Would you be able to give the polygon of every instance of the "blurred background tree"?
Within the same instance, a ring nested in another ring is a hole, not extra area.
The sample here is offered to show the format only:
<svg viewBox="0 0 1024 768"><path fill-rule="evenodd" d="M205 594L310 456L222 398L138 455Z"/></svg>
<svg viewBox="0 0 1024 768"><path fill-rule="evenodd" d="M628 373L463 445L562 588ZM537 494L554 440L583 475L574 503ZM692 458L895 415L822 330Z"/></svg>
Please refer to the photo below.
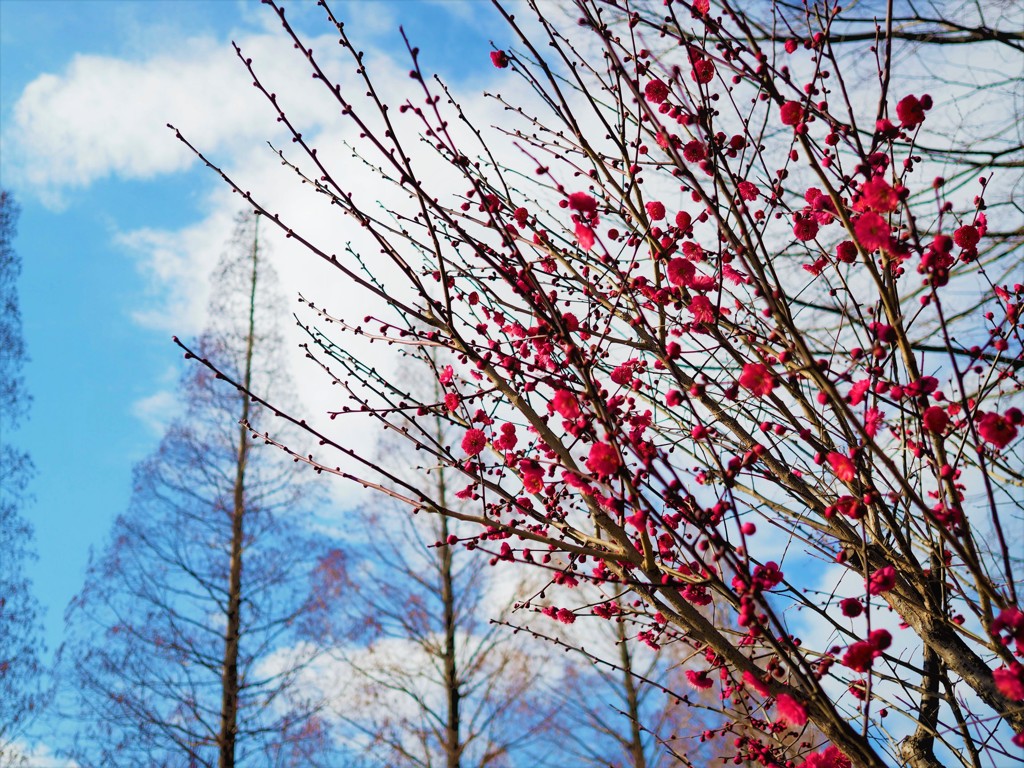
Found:
<svg viewBox="0 0 1024 768"><path fill-rule="evenodd" d="M0 190L0 766L16 765L23 759L15 743L37 711L42 699L40 609L25 572L26 562L33 556L31 527L20 511L28 500L27 487L33 473L33 464L29 455L12 442L12 435L27 414L31 399L25 388L23 368L28 358L23 336L17 284L22 264L14 246L19 208L8 190Z"/></svg>
<svg viewBox="0 0 1024 768"><path fill-rule="evenodd" d="M69 722L75 723L75 747L68 753L82 766L139 766L317 765L331 755L315 703L294 687L299 671L316 656L315 634L327 604L316 591L323 569L336 568L327 539L314 530L317 490L293 462L276 450L257 447L249 435L268 418L249 398L199 366L190 366L181 381L182 405L154 454L137 465L131 505L115 522L107 548L91 562L83 589L69 608L66 640L59 655ZM293 390L281 359L281 301L259 234L258 217L240 215L234 239L213 276L209 326L197 343L198 352L222 365L250 390L289 400Z"/></svg>

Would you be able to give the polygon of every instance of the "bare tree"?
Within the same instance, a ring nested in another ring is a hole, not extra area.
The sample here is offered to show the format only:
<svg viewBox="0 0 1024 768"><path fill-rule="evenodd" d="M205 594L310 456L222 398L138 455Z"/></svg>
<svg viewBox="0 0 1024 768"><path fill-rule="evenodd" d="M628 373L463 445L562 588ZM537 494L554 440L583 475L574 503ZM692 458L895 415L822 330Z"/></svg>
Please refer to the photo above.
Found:
<svg viewBox="0 0 1024 768"><path fill-rule="evenodd" d="M316 652L302 631L319 625L317 614L327 606L312 589L320 570L331 567L327 542L313 534L311 522L317 498L297 467L274 451L254 449L248 433L266 417L261 410L201 368L190 368L182 382L183 413L169 426L157 452L137 466L131 506L114 524L109 545L90 565L83 590L68 610L68 639L59 654L77 740L71 754L81 765L301 765L315 764L327 755L304 750L302 744L324 744L315 706L295 685L298 673ZM214 275L209 327L196 347L252 389L287 397L291 387L281 363L280 306L274 292L274 277L258 235L258 218L240 217L234 240Z"/></svg>
<svg viewBox="0 0 1024 768"><path fill-rule="evenodd" d="M524 760L536 765L559 764L564 753L551 739L558 705L543 681L551 661L538 658L491 620L507 616L513 590L503 589L484 559L474 557L458 547L460 524L437 515L410 517L398 505L373 503L363 509L363 528L349 527L348 562L356 574L338 618L347 627L360 626L365 629L355 643L335 647L331 653L350 679L337 709L341 737L366 746L367 758L378 764L452 768L481 768L517 765ZM379 458L410 477L425 471L446 505L458 505L444 467L416 467L417 458L401 441L384 440ZM446 421L434 418L435 440L451 439ZM409 364L410 380L417 378L417 366Z"/></svg>
<svg viewBox="0 0 1024 768"><path fill-rule="evenodd" d="M33 472L30 456L11 442L11 433L25 416L30 402L21 373L27 357L23 336L17 283L21 270L21 262L13 246L19 209L8 190L0 190L0 766L16 763L20 759L13 744L41 703L40 654L42 647L39 620L39 607L24 569L31 556L32 528L19 511L27 500L27 485Z"/></svg>

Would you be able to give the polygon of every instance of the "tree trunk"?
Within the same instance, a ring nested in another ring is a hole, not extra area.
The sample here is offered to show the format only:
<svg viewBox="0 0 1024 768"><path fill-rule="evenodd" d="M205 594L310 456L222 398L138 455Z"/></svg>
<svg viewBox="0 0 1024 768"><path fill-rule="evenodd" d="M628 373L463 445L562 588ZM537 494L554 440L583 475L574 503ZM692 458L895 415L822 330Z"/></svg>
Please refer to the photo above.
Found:
<svg viewBox="0 0 1024 768"><path fill-rule="evenodd" d="M461 742L460 705L461 701L456 656L456 635L455 594L452 571L453 567L451 547L446 543L449 532L447 517L441 515L440 520L440 531L443 544L439 549L440 561L441 593L445 642L443 654L444 683L447 702L447 712L444 747L446 768L460 768L462 746ZM443 506L447 506L445 479L443 471L439 471L438 488L439 498Z"/></svg>
<svg viewBox="0 0 1024 768"><path fill-rule="evenodd" d="M241 398L240 424L238 431L236 471L231 512L232 534L230 549L228 596L222 676L222 698L220 728L218 736L219 768L234 768L235 762L239 700L238 662L240 633L240 607L242 596L242 577L245 504L245 477L248 448L248 427L250 404L248 396L243 394ZM243 376L244 391L251 391L258 259L258 217L255 224L251 255L252 261L249 313Z"/></svg>
<svg viewBox="0 0 1024 768"><path fill-rule="evenodd" d="M616 631L620 652L620 664L622 669L626 709L626 714L630 722L630 738L628 746L632 768L646 768L647 764L643 747L638 694L632 671L632 656L629 646L624 623L616 621Z"/></svg>

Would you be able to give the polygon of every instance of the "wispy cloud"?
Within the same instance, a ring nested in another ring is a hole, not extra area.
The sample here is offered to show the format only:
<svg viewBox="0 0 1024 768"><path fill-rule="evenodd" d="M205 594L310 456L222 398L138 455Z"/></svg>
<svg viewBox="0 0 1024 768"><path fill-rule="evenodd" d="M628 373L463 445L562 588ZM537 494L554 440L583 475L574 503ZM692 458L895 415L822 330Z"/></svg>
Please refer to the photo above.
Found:
<svg viewBox="0 0 1024 768"><path fill-rule="evenodd" d="M40 75L26 87L13 107L13 114L3 134L7 171L20 186L27 187L52 205L60 205L67 190L84 188L105 178L147 179L184 170L196 161L165 126L172 121L208 152L226 154L267 137L267 127L274 124L267 104L253 89L251 80L227 41L206 37L184 38L147 57L137 59L77 54L62 73ZM245 55L272 65L270 80L289 84L291 96L308 96L311 85L306 65L280 34L256 34L240 39ZM328 116L314 99L296 98L293 107L297 119L320 126Z"/></svg>
<svg viewBox="0 0 1024 768"><path fill-rule="evenodd" d="M10 757L12 760L11 765L23 765L27 768L78 768L78 764L74 761L65 760L57 757L48 745L41 743L32 744L24 741L20 741L11 745L11 752L0 756L6 758Z"/></svg>
<svg viewBox="0 0 1024 768"><path fill-rule="evenodd" d="M179 400L174 392L167 390L160 390L133 403L132 408L133 415L141 421L155 434L162 434L179 408Z"/></svg>

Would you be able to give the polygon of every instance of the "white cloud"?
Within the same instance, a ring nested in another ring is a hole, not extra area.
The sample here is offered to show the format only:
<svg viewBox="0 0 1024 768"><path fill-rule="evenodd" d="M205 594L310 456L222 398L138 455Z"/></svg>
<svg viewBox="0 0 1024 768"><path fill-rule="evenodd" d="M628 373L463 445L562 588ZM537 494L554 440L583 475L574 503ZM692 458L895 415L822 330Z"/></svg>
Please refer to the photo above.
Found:
<svg viewBox="0 0 1024 768"><path fill-rule="evenodd" d="M155 434L162 434L178 410L179 400L175 392L167 390L159 390L134 402L131 409L134 416L145 424L150 431Z"/></svg>
<svg viewBox="0 0 1024 768"><path fill-rule="evenodd" d="M212 222L203 222L204 226L193 226L175 233L147 228L120 234L115 238L118 244L137 255L140 270L146 279L146 294L132 310L133 321L144 327L166 330L185 336L197 333L202 327L196 321L203 317L208 299L209 287L204 278L216 263L215 256L219 243L209 243L205 238ZM230 221L223 216L216 217L225 228L219 231L230 233Z"/></svg>
<svg viewBox="0 0 1024 768"><path fill-rule="evenodd" d="M25 741L18 741L10 746L10 752L6 754L0 753L0 757L12 760L12 765L23 765L27 768L77 768L78 764L74 761L62 759L55 756L53 751L48 745L41 743L29 743Z"/></svg>
<svg viewBox="0 0 1024 768"><path fill-rule="evenodd" d="M40 75L27 86L14 105L13 114L3 138L12 178L53 203L59 203L65 190L85 187L104 178L145 179L186 169L196 161L165 125L171 122L188 134L195 144L216 155L266 139L274 122L270 107L252 86L252 80L228 43L208 37L184 38L145 58L134 60L98 55L76 55L63 73ZM320 123L328 114L318 108L322 102L308 98L312 84L305 64L281 33L249 35L240 41L245 56L268 66L272 88L277 82L289 82L293 116L305 123ZM314 39L312 44L321 48L323 40Z"/></svg>

